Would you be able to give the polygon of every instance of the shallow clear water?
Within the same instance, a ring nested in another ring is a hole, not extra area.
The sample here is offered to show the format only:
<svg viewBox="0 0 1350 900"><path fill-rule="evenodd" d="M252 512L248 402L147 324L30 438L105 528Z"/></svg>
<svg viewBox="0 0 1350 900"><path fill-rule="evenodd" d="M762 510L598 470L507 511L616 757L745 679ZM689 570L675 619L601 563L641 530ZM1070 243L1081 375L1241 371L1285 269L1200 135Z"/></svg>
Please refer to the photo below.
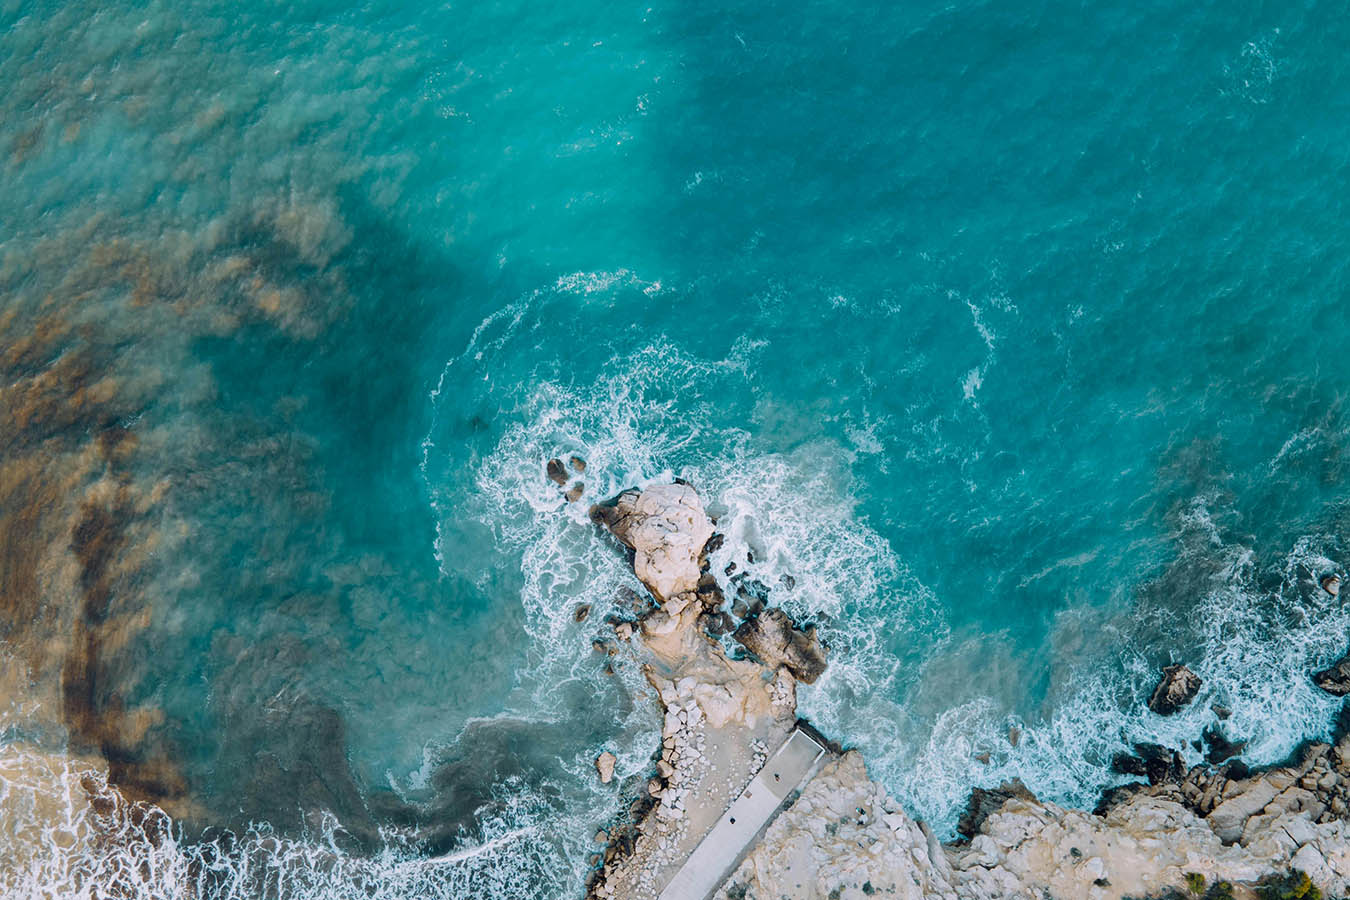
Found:
<svg viewBox="0 0 1350 900"><path fill-rule="evenodd" d="M1350 616L1314 589L1313 576L1337 567L1346 543L1346 292L1350 237L1341 220L1349 131L1345 17L1326 5L1017 3L604 6L555 4L0 4L0 257L12 332L53 306L88 334L129 402L119 421L140 439L128 479L167 487L148 517L158 536L140 589L152 614L100 683L122 706L159 711L147 743L181 770L193 827L267 822L296 838L309 802L330 807L370 844L396 797L428 804L442 822L437 881L392 856L286 889L334 893L375 881L389 894L575 895L593 831L619 808L588 768L602 746L621 751L620 774L642 773L659 725L633 670L606 676L589 643L619 585L634 584L621 559L543 476L547 457L583 455L588 499L675 474L696 483L730 537L714 568L736 559L795 614L819 622L834 649L830 671L802 700L826 733L865 750L873 771L912 812L949 831L970 787L1017 776L1046 798L1090 806L1124 740L1191 741L1222 702L1252 762L1270 762L1328 727L1335 704L1312 689L1305 672L1341 652ZM1206 678L1200 700L1170 721L1142 710L1158 666L1176 659ZM32 737L41 729L14 713L7 734ZM573 623L577 602L596 605L588 624Z"/></svg>

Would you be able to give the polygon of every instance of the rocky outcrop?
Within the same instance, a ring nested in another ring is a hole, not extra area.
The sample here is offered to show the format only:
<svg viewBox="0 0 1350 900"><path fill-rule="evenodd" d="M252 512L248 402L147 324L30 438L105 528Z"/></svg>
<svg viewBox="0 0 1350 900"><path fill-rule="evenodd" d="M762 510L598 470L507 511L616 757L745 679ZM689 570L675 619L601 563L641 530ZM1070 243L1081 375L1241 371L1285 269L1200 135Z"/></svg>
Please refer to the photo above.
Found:
<svg viewBox="0 0 1350 900"><path fill-rule="evenodd" d="M1184 665L1178 664L1164 667L1161 679L1150 697L1148 704L1149 709L1161 715L1172 715L1193 700L1203 683L1199 676Z"/></svg>
<svg viewBox="0 0 1350 900"><path fill-rule="evenodd" d="M660 604L656 606L628 597L621 606L638 615L634 621L620 619L612 624L620 645L639 659L664 713L661 743L654 757L654 767L629 803L628 813L608 829L609 844L598 857L587 896L604 900L652 900L766 758L767 749L784 741L796 720L794 678L786 667L768 668L752 660L730 659L704 629L723 601L715 581L706 573L706 548L713 527L694 488L678 483L624 492L611 503L592 508L592 517L634 551L634 572Z"/></svg>
<svg viewBox="0 0 1350 900"><path fill-rule="evenodd" d="M1017 799L1034 803L1037 799L1019 780L1015 779L995 789L973 788L966 809L958 821L957 832L969 839L978 834L985 820L992 814L1000 809L1008 800Z"/></svg>
<svg viewBox="0 0 1350 900"><path fill-rule="evenodd" d="M1350 653L1347 653L1330 667L1313 675L1313 680L1317 687L1335 696L1344 696L1350 692Z"/></svg>
<svg viewBox="0 0 1350 900"><path fill-rule="evenodd" d="M612 503L593 506L590 512L593 520L603 525L634 552L634 572L662 603L682 594L696 592L701 573L700 558L705 545L713 533L713 527L696 492L688 484L675 483L622 492Z"/></svg>
<svg viewBox="0 0 1350 900"><path fill-rule="evenodd" d="M1036 801L1023 787L979 792L979 822L968 842L943 846L923 824L913 820L868 779L861 757L850 752L825 768L805 789L795 805L782 814L716 895L717 900L788 897L797 900L858 900L873 896L928 900L1038 900L1048 897L1105 900L1162 895L1203 879L1205 884L1230 883L1238 896L1252 896L1250 887L1276 873L1304 870L1325 895L1339 895L1350 887L1350 823L1341 820L1316 822L1299 806L1278 803L1280 778L1258 781L1235 792L1230 800L1248 798L1224 810L1223 828L1240 826L1237 839L1226 842L1213 823L1175 799L1140 792L1101 815Z"/></svg>
<svg viewBox="0 0 1350 900"><path fill-rule="evenodd" d="M1186 771L1184 762L1179 752L1151 743L1138 743L1133 746L1134 754L1124 753L1117 754L1112 760L1112 770L1120 774L1145 777L1150 785L1178 780Z"/></svg>
<svg viewBox="0 0 1350 900"><path fill-rule="evenodd" d="M715 896L716 900L790 897L805 900L860 900L872 896L910 900L957 900L954 874L945 852L931 832L905 814L887 795L883 788L869 780L861 754L850 752L830 763L804 788L800 798L771 825L761 840Z"/></svg>
<svg viewBox="0 0 1350 900"><path fill-rule="evenodd" d="M826 655L827 649L817 637L813 626L804 630L797 629L792 619L780 609L770 608L743 622L733 634L733 638L770 668L786 667L797 680L807 683L814 683L827 667Z"/></svg>
<svg viewBox="0 0 1350 900"><path fill-rule="evenodd" d="M615 755L608 751L604 751L595 759L595 766L599 775L600 779L603 784L609 784L613 779L617 763L617 759Z"/></svg>
<svg viewBox="0 0 1350 900"><path fill-rule="evenodd" d="M861 756L851 751L829 762L769 827L715 896L720 900L855 900L875 896L928 900L1040 900L1046 897L1103 900L1162 895L1188 885L1228 883L1241 898L1261 879L1300 870L1326 895L1350 891L1350 737L1307 747L1295 763L1254 772L1233 757L1243 746L1212 726L1198 743L1212 764L1187 768L1179 751L1143 742L1112 760L1117 771L1147 780L1109 790L1094 812L1070 810L1039 801L1019 782L974 791L958 827L965 840L945 847L869 779ZM637 619L612 621L617 641L605 650L638 655L664 709L662 739L651 774L626 781L640 785L626 815L606 829L587 897L597 900L652 900L795 721L795 683L817 679L825 664L825 648L779 609L751 610L734 636L754 658L733 660L706 633L723 600L706 568L706 543L713 528L692 488L678 484L626 492L592 514L634 551L634 569L660 605L625 602ZM1165 716L1192 702L1201 680L1185 666L1168 666L1149 706Z"/></svg>
<svg viewBox="0 0 1350 900"><path fill-rule="evenodd" d="M1324 892L1344 892L1350 872L1346 822L1315 825L1303 814L1286 812L1265 821L1240 844L1225 845L1209 824L1177 802L1141 794L1103 816L1014 799L987 819L979 834L966 847L949 849L958 895L965 900L1056 897L1104 900L1161 895L1184 887L1188 876L1248 887L1271 873L1302 868Z"/></svg>

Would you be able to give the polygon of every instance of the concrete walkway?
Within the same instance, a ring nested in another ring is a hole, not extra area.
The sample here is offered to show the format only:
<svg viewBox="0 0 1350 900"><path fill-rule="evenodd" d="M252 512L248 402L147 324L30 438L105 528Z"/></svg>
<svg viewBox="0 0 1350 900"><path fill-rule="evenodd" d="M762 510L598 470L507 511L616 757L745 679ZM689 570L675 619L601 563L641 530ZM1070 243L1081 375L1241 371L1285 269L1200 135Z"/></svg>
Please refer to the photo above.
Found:
<svg viewBox="0 0 1350 900"><path fill-rule="evenodd" d="M736 868L779 812L786 807L785 801L814 776L827 749L799 727L794 730L709 831L660 894L660 900L707 900Z"/></svg>

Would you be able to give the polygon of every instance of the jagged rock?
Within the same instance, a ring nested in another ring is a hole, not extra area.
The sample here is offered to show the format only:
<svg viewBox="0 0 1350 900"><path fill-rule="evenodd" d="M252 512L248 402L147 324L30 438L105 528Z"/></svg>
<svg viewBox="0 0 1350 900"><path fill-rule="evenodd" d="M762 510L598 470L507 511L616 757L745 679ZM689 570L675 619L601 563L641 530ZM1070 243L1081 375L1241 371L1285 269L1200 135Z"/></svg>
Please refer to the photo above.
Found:
<svg viewBox="0 0 1350 900"><path fill-rule="evenodd" d="M999 811L1008 800L1017 799L1035 803L1036 798L1019 779L1014 779L995 789L973 788L967 807L957 822L957 832L968 838L973 838L989 816Z"/></svg>
<svg viewBox="0 0 1350 900"><path fill-rule="evenodd" d="M1144 760L1135 754L1124 752L1119 752L1114 755L1111 762L1111 770L1118 774L1142 777L1146 776L1147 768Z"/></svg>
<svg viewBox="0 0 1350 900"><path fill-rule="evenodd" d="M792 619L780 609L771 608L743 622L734 632L733 637L772 670L784 665L794 677L805 683L814 683L827 667L827 648L817 639L814 626L803 631L797 629Z"/></svg>
<svg viewBox="0 0 1350 900"><path fill-rule="evenodd" d="M569 463L573 470L579 473L586 471L586 464L585 460L578 456L574 455L569 458Z"/></svg>
<svg viewBox="0 0 1350 900"><path fill-rule="evenodd" d="M1344 696L1350 692L1350 653L1347 653L1330 667L1313 675L1313 680L1317 687L1326 692L1335 696Z"/></svg>
<svg viewBox="0 0 1350 900"><path fill-rule="evenodd" d="M1147 708L1161 715L1172 715L1193 700L1203 683L1199 676L1184 665L1179 664L1163 667L1161 679L1149 699Z"/></svg>
<svg viewBox="0 0 1350 900"><path fill-rule="evenodd" d="M1275 784L1268 780L1257 780L1251 787L1219 803L1207 817L1208 824L1224 843L1233 843L1241 837L1248 819L1261 812L1280 793Z"/></svg>
<svg viewBox="0 0 1350 900"><path fill-rule="evenodd" d="M573 616L575 622L579 623L583 622L589 617L592 607L588 604L580 604L574 609Z"/></svg>
<svg viewBox="0 0 1350 900"><path fill-rule="evenodd" d="M1323 577L1320 581L1320 585L1325 592L1333 597L1338 596L1340 588L1341 580L1337 574L1330 574Z"/></svg>
<svg viewBox="0 0 1350 900"><path fill-rule="evenodd" d="M595 766L603 784L608 784L613 779L617 762L616 756L612 753L608 751L604 751L595 759Z"/></svg>
<svg viewBox="0 0 1350 900"><path fill-rule="evenodd" d="M1202 738L1208 749L1206 753L1206 760L1211 764L1217 765L1242 752L1246 745L1246 741L1229 741L1217 728L1206 728L1202 734Z"/></svg>
<svg viewBox="0 0 1350 900"><path fill-rule="evenodd" d="M546 473L548 478L560 486L566 485L567 477L566 471L562 463L559 459L554 458L549 460L546 465Z"/></svg>
<svg viewBox="0 0 1350 900"><path fill-rule="evenodd" d="M1134 754L1118 753L1112 758L1112 770L1122 774L1146 777L1150 785L1157 785L1165 783L1180 783L1185 773L1184 762L1179 753L1157 744L1149 743L1138 743L1133 745Z"/></svg>
<svg viewBox="0 0 1350 900"><path fill-rule="evenodd" d="M701 574L699 559L703 549L713 532L713 527L696 492L687 484L669 484L622 492L611 504L592 506L590 513L593 520L603 525L634 552L634 572L662 603L680 593L696 591Z"/></svg>

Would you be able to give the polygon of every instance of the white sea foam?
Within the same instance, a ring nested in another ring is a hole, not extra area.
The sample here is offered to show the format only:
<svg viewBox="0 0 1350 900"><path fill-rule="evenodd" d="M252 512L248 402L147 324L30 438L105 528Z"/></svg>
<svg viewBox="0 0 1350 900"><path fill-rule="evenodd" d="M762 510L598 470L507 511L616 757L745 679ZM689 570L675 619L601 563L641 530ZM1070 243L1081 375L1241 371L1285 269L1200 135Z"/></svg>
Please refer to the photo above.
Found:
<svg viewBox="0 0 1350 900"><path fill-rule="evenodd" d="M512 784L503 785L490 808L481 809L475 832L462 834L457 848L434 859L420 855L396 832L385 833L383 849L372 855L354 855L341 851L342 827L330 817L311 833L297 838L281 837L262 824L241 835L189 843L166 815L162 833L144 828L120 806L109 816L91 807L80 780L104 776L90 765L13 742L0 746L0 897L76 900L115 896L136 900L174 900L201 897L223 900L268 897L290 900L410 900L426 898L520 898L541 896L540 890L556 887L558 896L566 896L582 877L575 861L583 857L585 836L549 827L557 813L534 793Z"/></svg>
<svg viewBox="0 0 1350 900"><path fill-rule="evenodd" d="M1344 652L1350 612L1313 586L1313 574L1331 570L1339 547L1330 535L1310 535L1298 540L1285 559L1281 582L1275 591L1261 587L1251 546L1226 542L1211 517L1207 498L1199 498L1177 517L1180 552L1172 571L1195 572L1205 586L1193 605L1167 609L1151 606L1146 592L1139 605L1101 621L1086 611L1072 610L1061 616L1066 650L1052 660L1054 685L1044 715L1026 722L1005 699L980 695L945 709L929 722L911 720L907 731L890 722L856 735L874 770L912 810L949 835L972 785L993 786L1017 777L1042 798L1077 807L1093 807L1103 787L1129 780L1110 772L1110 757L1135 742L1153 742L1181 750L1189 765L1203 756L1192 744L1206 727L1220 726L1228 739L1248 742L1242 757L1252 765L1279 762L1301 741L1326 736L1339 701L1316 689L1307 675ZM1149 713L1145 702L1160 673L1156 645L1160 634L1186 645L1184 661L1205 681L1197 700L1172 717ZM883 719L897 707L890 701L872 703L872 714L850 717L854 727ZM930 657L926 667L946 681L957 680L938 664L957 650L949 645ZM1211 708L1215 704L1229 708L1232 717L1221 723Z"/></svg>

